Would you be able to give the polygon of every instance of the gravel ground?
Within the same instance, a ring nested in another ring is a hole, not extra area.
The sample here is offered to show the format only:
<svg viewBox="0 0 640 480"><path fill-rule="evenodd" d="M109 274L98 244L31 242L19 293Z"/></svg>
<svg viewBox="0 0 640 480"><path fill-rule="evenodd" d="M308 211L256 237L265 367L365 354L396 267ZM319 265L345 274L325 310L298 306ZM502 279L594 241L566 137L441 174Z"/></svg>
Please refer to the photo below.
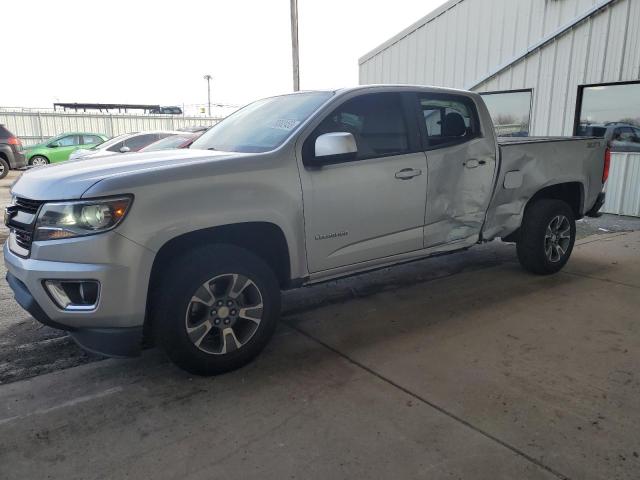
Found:
<svg viewBox="0 0 640 480"><path fill-rule="evenodd" d="M463 272L484 269L515 260L514 246L496 241L453 255L433 258L373 272L312 287L286 292L284 296L284 316L317 308L328 304L344 302L355 297L364 297L372 294ZM99 360L100 356L87 353L75 344L65 333L39 324L18 306L13 298L13 294L4 280L0 280L0 384L7 383L45 373ZM591 235L640 230L640 218L622 217L611 215L605 215L596 219L585 219L578 222L578 238L584 238ZM10 200L9 188L21 172L12 172L0 182L0 205L6 205ZM0 243L4 243L8 232L3 224L0 228ZM4 279L5 271L3 263L0 267L0 274Z"/></svg>

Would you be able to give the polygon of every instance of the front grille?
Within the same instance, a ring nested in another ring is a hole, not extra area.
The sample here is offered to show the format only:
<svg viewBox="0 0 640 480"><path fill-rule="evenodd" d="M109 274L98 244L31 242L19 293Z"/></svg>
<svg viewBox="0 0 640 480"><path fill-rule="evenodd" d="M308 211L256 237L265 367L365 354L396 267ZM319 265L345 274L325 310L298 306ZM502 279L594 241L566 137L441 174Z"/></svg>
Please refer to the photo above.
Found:
<svg viewBox="0 0 640 480"><path fill-rule="evenodd" d="M20 197L16 197L16 203L15 203L19 210L34 214L38 211L39 208L44 202L36 200L32 200Z"/></svg>
<svg viewBox="0 0 640 480"><path fill-rule="evenodd" d="M33 234L29 231L16 228L13 228L16 238L16 243L21 247L27 250L30 250L33 239Z"/></svg>
<svg viewBox="0 0 640 480"><path fill-rule="evenodd" d="M36 221L37 213L40 207L45 202L36 200L32 200L20 197L16 197L14 205L8 207L8 211L13 211L8 222L8 226L15 235L15 240L17 245L28 252L30 251L33 240L33 235Z"/></svg>

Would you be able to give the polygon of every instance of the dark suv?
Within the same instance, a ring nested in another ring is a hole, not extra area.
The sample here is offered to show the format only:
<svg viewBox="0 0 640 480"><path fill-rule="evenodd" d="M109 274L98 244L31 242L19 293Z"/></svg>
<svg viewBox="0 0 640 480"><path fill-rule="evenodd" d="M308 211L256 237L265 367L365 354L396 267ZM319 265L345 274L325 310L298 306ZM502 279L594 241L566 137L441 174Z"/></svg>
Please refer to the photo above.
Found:
<svg viewBox="0 0 640 480"><path fill-rule="evenodd" d="M22 142L3 125L0 124L0 179L6 177L10 169L14 169L27 166Z"/></svg>

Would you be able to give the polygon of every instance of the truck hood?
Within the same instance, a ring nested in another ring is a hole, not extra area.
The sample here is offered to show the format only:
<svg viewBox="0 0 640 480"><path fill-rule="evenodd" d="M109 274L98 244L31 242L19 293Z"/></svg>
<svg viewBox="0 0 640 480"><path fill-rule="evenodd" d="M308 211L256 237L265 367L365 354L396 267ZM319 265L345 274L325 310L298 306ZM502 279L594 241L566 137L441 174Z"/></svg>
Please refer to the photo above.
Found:
<svg viewBox="0 0 640 480"><path fill-rule="evenodd" d="M182 149L141 153L133 153L85 159L81 158L63 163L34 168L24 173L13 185L11 191L13 195L35 200L53 200L78 199L93 185L102 180L112 177L161 169L188 168L195 163L208 162L214 162L235 157L247 156L246 154L225 152Z"/></svg>

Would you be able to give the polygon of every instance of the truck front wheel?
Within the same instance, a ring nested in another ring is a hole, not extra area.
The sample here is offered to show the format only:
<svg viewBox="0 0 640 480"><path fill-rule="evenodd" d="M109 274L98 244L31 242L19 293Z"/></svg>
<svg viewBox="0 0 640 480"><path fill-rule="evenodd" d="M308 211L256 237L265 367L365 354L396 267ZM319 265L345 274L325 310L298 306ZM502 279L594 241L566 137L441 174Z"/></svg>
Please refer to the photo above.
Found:
<svg viewBox="0 0 640 480"><path fill-rule="evenodd" d="M167 269L161 286L154 296L153 307L154 316L153 325L159 343L173 362L190 373L201 375L212 375L224 373L241 367L256 357L268 342L275 329L280 311L280 291L276 276L264 261L248 250L229 245L215 245L210 247L197 249L177 259Z"/></svg>
<svg viewBox="0 0 640 480"><path fill-rule="evenodd" d="M539 199L526 208L517 243L517 252L519 261L522 267L535 274L546 275L555 273L562 269L570 257L574 245L576 232L575 218L572 209L565 201L551 199Z"/></svg>

